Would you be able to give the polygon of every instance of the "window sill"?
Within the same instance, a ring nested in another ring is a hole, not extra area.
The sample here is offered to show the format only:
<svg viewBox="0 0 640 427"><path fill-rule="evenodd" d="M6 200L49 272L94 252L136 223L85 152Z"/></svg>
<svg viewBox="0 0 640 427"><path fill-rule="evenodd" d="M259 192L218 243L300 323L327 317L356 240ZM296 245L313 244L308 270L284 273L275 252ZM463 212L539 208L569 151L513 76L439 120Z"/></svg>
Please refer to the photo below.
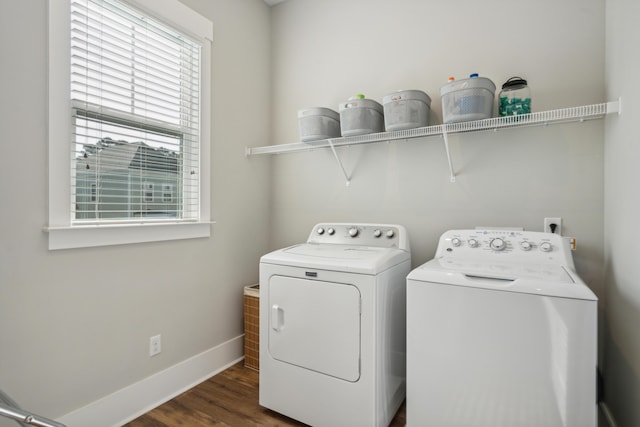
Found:
<svg viewBox="0 0 640 427"><path fill-rule="evenodd" d="M114 224L58 227L45 227L44 231L49 234L49 250L67 249L152 242L211 237L211 225L215 222L185 222L181 223Z"/></svg>

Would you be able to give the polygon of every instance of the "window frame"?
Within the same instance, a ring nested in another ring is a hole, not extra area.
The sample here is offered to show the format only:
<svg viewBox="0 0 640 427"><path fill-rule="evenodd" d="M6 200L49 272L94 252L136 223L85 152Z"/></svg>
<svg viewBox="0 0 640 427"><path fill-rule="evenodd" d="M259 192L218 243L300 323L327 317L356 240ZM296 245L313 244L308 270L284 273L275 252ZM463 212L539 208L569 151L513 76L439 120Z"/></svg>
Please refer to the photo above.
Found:
<svg viewBox="0 0 640 427"><path fill-rule="evenodd" d="M130 222L123 223L113 222L83 224L71 223L71 192L70 187L72 159L69 148L72 129L72 106L70 96L70 0L48 0L49 47L48 52L48 96L49 219L44 229L48 234L49 250L125 244L207 237L211 235L210 203L211 103L211 56L213 33L213 26L211 22L177 0L119 0L190 36L202 44L201 58L200 165L199 219L194 221Z"/></svg>

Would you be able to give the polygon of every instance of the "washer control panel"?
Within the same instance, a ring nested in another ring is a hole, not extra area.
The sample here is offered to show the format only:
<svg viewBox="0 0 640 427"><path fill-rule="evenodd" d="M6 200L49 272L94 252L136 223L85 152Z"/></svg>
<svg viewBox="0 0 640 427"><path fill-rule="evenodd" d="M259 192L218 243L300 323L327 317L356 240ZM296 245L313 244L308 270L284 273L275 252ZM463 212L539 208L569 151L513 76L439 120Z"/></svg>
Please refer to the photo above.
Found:
<svg viewBox="0 0 640 427"><path fill-rule="evenodd" d="M332 223L321 223L315 225L308 238L307 243L340 244L380 247L396 247L403 250L409 250L409 244L406 230L403 226L386 224Z"/></svg>
<svg viewBox="0 0 640 427"><path fill-rule="evenodd" d="M472 230L451 230L446 232L441 236L436 253L436 258L475 259L484 259L493 261L524 262L548 262L566 265L574 265L568 242L559 235L550 233L497 229L474 229Z"/></svg>

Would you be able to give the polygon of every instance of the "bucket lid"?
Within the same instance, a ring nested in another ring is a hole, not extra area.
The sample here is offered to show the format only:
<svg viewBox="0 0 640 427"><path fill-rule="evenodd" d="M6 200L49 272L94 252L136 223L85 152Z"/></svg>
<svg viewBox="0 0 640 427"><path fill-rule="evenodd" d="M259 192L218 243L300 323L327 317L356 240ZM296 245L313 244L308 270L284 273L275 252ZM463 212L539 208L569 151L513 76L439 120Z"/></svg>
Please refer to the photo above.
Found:
<svg viewBox="0 0 640 427"><path fill-rule="evenodd" d="M374 100L370 99L354 99L339 104L339 111L341 112L347 109L352 108L368 108L373 109L377 111L383 115L383 108L381 104Z"/></svg>
<svg viewBox="0 0 640 427"><path fill-rule="evenodd" d="M483 77L471 77L466 79L455 80L448 83L441 87L441 95L447 94L451 92L466 89L471 89L475 88L486 89L493 93L495 93L496 88L494 83L490 79Z"/></svg>
<svg viewBox="0 0 640 427"><path fill-rule="evenodd" d="M430 107L431 99L425 92L418 90L398 90L398 91L385 95L382 99L382 103L385 104L397 101L406 100L416 100L421 101L427 104Z"/></svg>
<svg viewBox="0 0 640 427"><path fill-rule="evenodd" d="M502 89L519 89L527 86L527 81L523 79L520 77L511 77L502 85Z"/></svg>
<svg viewBox="0 0 640 427"><path fill-rule="evenodd" d="M313 107L299 110L297 114L298 118L301 118L311 116L327 116L336 120L339 120L339 114L335 111L331 109L323 107Z"/></svg>

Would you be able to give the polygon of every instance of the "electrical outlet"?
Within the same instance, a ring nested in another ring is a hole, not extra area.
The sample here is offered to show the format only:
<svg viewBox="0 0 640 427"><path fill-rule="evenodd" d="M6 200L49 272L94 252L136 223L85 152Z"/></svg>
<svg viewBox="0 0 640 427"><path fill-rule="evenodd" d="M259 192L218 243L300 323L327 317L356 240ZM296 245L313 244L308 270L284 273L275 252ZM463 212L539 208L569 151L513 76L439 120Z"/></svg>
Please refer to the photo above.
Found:
<svg viewBox="0 0 640 427"><path fill-rule="evenodd" d="M160 353L161 351L161 335L158 335L150 337L149 344L149 356L154 356Z"/></svg>
<svg viewBox="0 0 640 427"><path fill-rule="evenodd" d="M554 233L560 235L562 235L562 218L560 217L546 217L548 218L544 218L544 227L543 231L549 233ZM552 227L555 223L555 228L552 229Z"/></svg>

